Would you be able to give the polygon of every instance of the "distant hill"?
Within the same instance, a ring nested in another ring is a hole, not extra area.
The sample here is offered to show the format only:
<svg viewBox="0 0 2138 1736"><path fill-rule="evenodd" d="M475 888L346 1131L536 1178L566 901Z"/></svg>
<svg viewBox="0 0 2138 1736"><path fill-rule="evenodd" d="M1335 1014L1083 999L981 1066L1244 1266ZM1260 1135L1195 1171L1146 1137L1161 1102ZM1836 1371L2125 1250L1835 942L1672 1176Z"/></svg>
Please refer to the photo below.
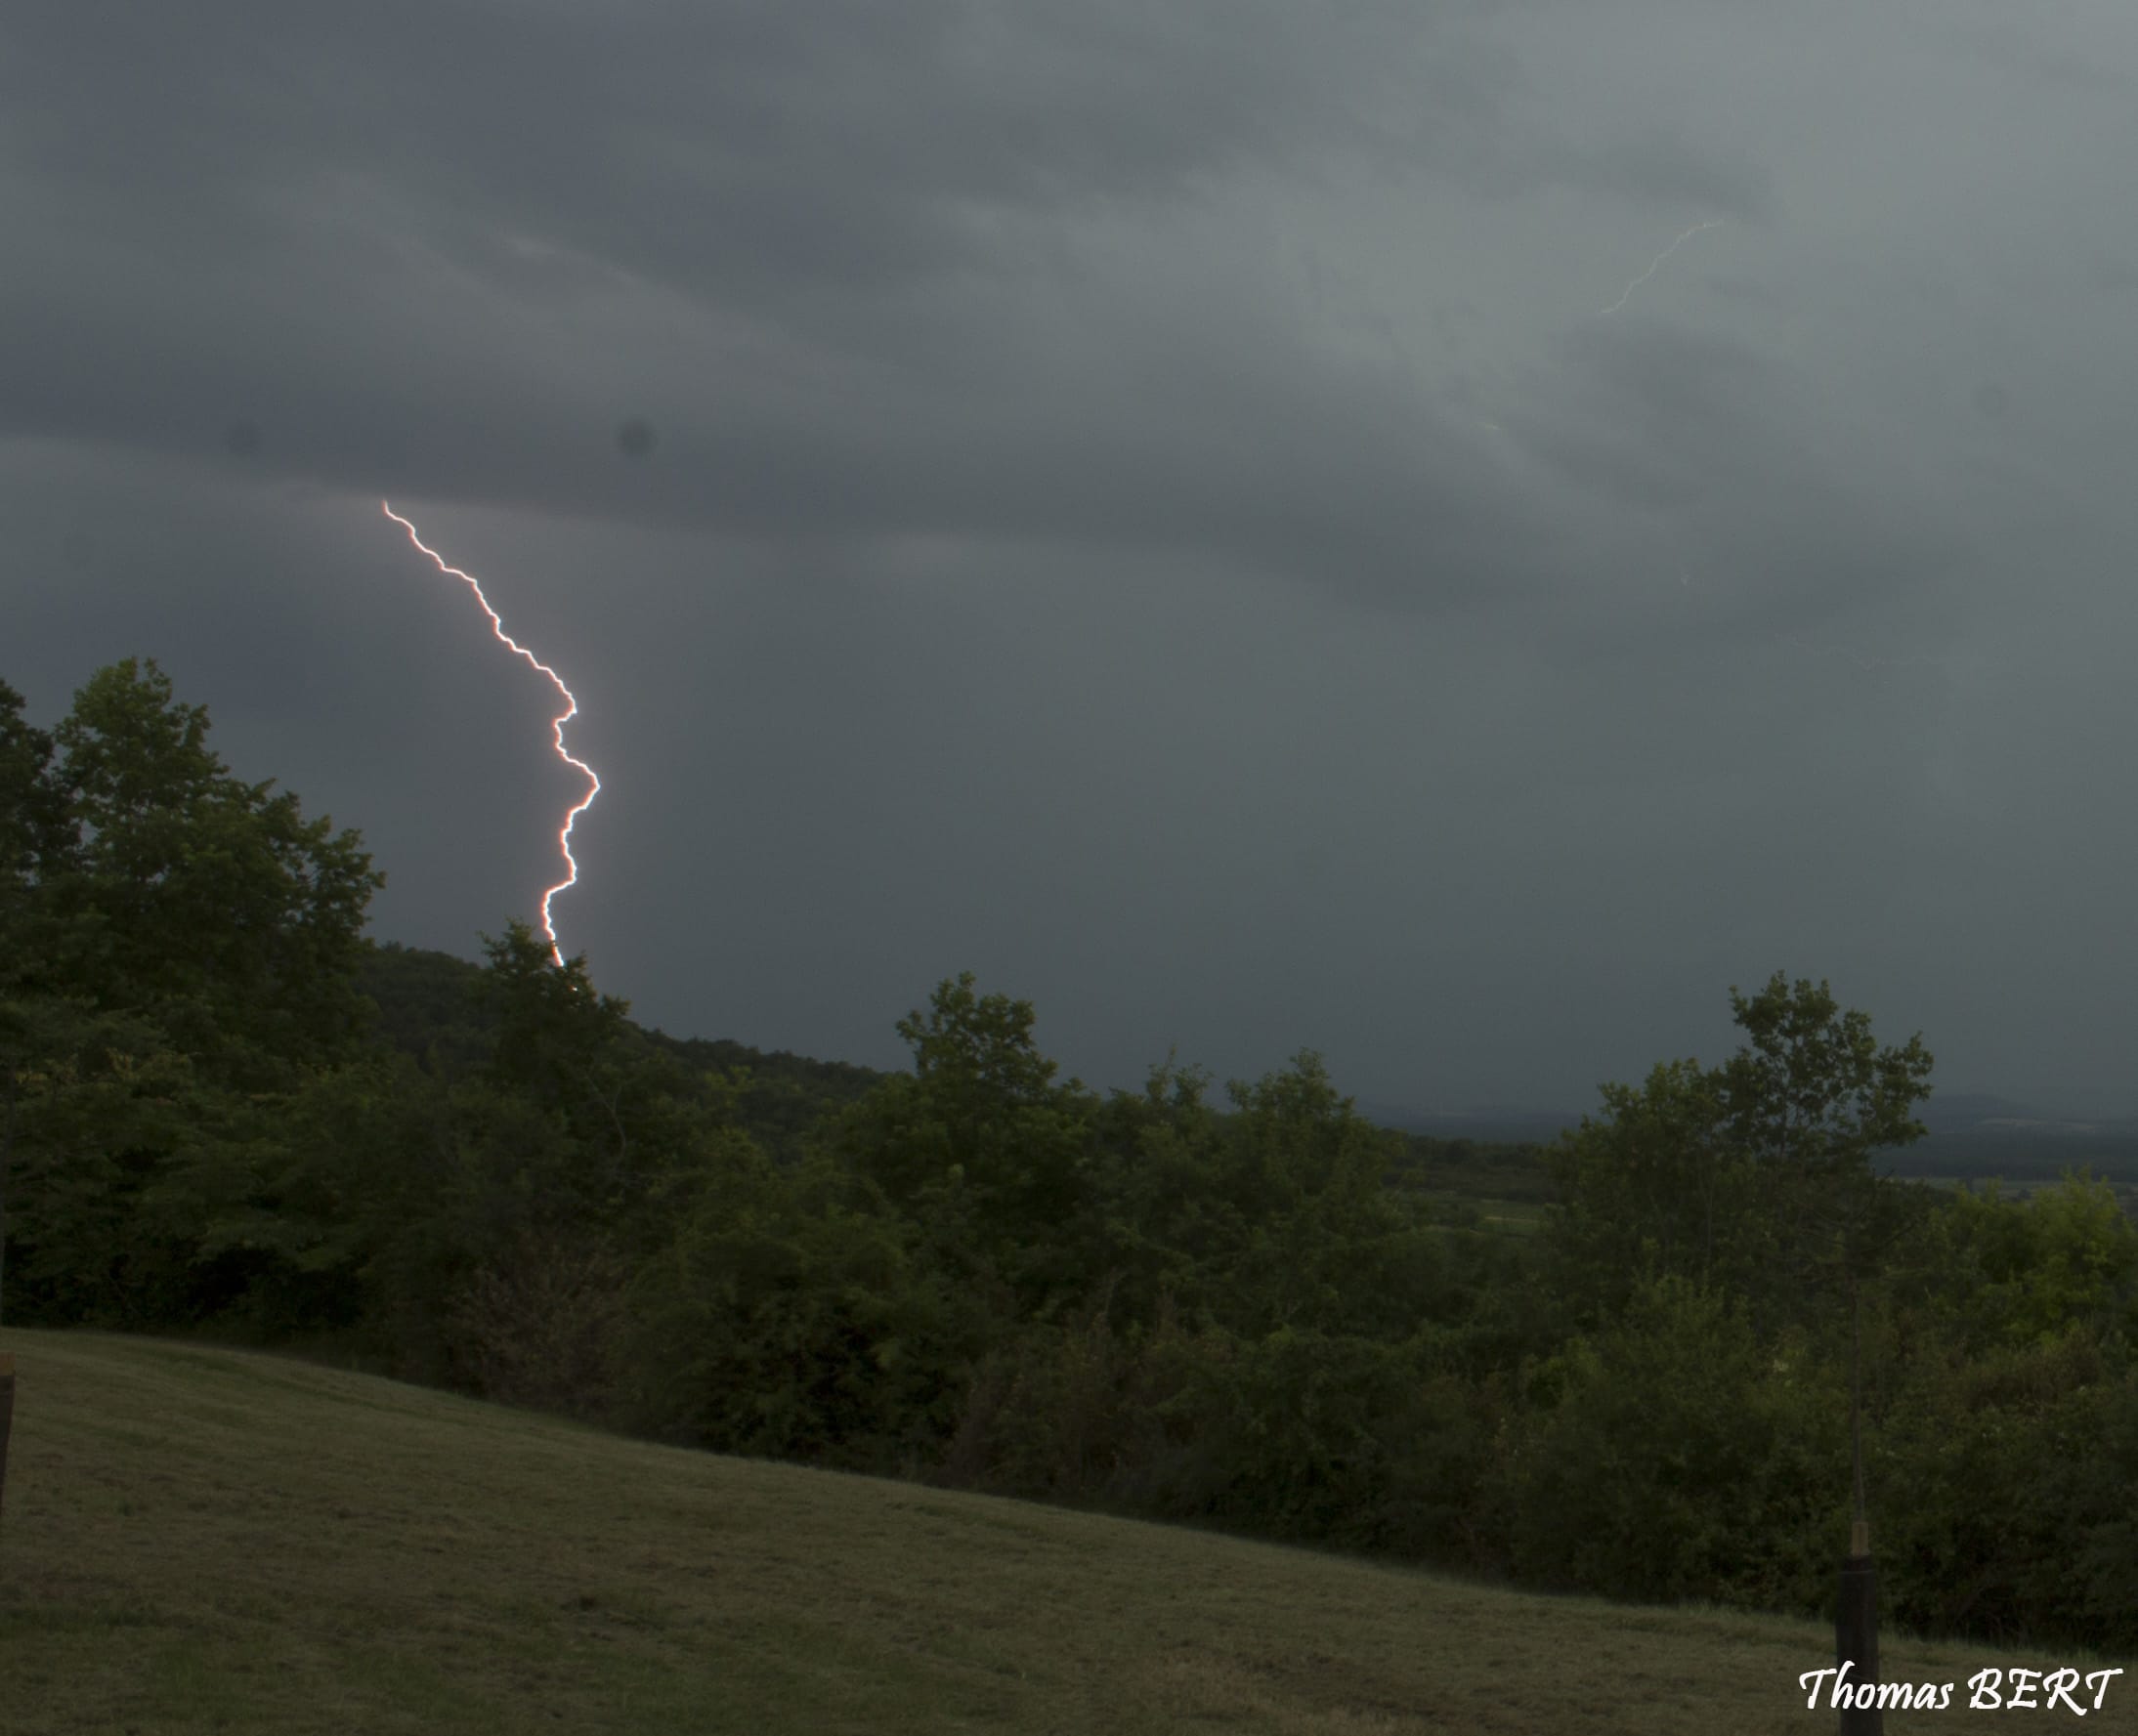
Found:
<svg viewBox="0 0 2138 1736"><path fill-rule="evenodd" d="M2003 1177L2014 1180L2053 1181L2067 1169L2085 1168L2113 1180L2138 1180L2138 1118L2080 1119L2058 1114L1999 1093L1939 1090L1919 1113L1929 1136L1907 1149L1887 1154L1883 1164L1890 1173L1905 1176Z"/></svg>
<svg viewBox="0 0 2138 1736"><path fill-rule="evenodd" d="M1363 1101L1356 1105L1360 1114L1380 1125L1447 1142L1460 1139L1478 1143L1522 1144L1548 1142L1563 1129L1580 1124L1581 1111L1532 1110L1496 1106L1455 1111L1432 1111Z"/></svg>
<svg viewBox="0 0 2138 1736"><path fill-rule="evenodd" d="M1913 1147L1886 1156L1890 1173L1916 1176L2005 1176L2015 1180L2053 1180L2067 1168L2086 1167L2113 1180L2138 1182L2138 1117L2074 1118L1997 1093L1938 1090L1920 1112L1930 1136ZM483 968L449 953L386 942L369 944L359 974L362 986L379 1007L379 1035L422 1065L451 1074L482 1063L493 1035L472 992ZM678 1037L633 1023L638 1039L672 1053L697 1072L746 1074L745 1121L776 1156L791 1157L820 1116L859 1099L887 1074L865 1066L757 1048L732 1038ZM1446 1146L1544 1146L1582 1120L1582 1110L1489 1105L1446 1112L1361 1100L1358 1113L1377 1123ZM1500 1153L1495 1161L1506 1167L1512 1154Z"/></svg>
<svg viewBox="0 0 2138 1736"><path fill-rule="evenodd" d="M1999 1094L1983 1092L1962 1092L1935 1089L1929 1102L1920 1108L1919 1117L1934 1135L1965 1131L1986 1122L2018 1119L2038 1119L2043 1112Z"/></svg>
<svg viewBox="0 0 2138 1736"><path fill-rule="evenodd" d="M1929 1135L1914 1146L1884 1155L1883 1164L1892 1174L1913 1176L2004 1176L2017 1180L2053 1180L2067 1169L2085 1168L2113 1180L2138 1182L2138 1117L2076 1118L2054 1113L1997 1093L1937 1091L1919 1113ZM1429 1111L1361 1103L1361 1112L1380 1123L1445 1143L1545 1144L1581 1122L1583 1112L1492 1106L1454 1112Z"/></svg>
<svg viewBox="0 0 2138 1736"><path fill-rule="evenodd" d="M428 1070L453 1077L486 1061L494 1038L493 1025L475 995L484 967L445 953L388 942L369 942L359 969L360 986L378 1007L377 1035ZM733 1039L678 1038L633 1022L628 1025L636 1039L673 1055L697 1073L725 1074L740 1070L748 1077L741 1105L745 1122L775 1156L796 1156L803 1136L822 1116L859 1099L887 1075L867 1067L756 1048Z"/></svg>

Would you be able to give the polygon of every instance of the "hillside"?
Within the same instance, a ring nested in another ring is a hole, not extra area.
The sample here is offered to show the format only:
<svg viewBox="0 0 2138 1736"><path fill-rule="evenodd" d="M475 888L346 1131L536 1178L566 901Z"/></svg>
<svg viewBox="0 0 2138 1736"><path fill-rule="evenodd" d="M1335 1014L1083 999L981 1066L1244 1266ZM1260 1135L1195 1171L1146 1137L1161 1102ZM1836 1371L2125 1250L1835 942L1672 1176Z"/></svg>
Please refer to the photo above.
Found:
<svg viewBox="0 0 2138 1736"><path fill-rule="evenodd" d="M359 964L359 985L379 1010L374 1031L385 1043L431 1069L452 1074L480 1063L494 1041L494 1018L476 995L484 968L452 954L392 943L367 942ZM792 1157L803 1136L824 1116L857 1100L885 1076L863 1066L758 1049L732 1039L682 1038L631 1023L638 1043L670 1056L694 1074L741 1075L737 1108L745 1123L776 1156Z"/></svg>
<svg viewBox="0 0 2138 1736"><path fill-rule="evenodd" d="M556 1731L632 1733L1169 1732L1191 1727L1256 1732L1760 1732L1832 1729L1832 1713L1807 1713L1795 1678L1830 1656L1830 1632L1812 1623L1529 1596L1314 1553L1004 1501L636 1444L501 1408L265 1355L104 1334L5 1332L21 1379L0 1540L0 1731L15 1736ZM2072 1662L1888 1641L1889 1676L1961 1683L1983 1666ZM2133 1730L2138 1689L2124 1676L2087 1729ZM1888 1715L1888 1731L1931 1730L1954 1715Z"/></svg>
<svg viewBox="0 0 2138 1736"><path fill-rule="evenodd" d="M366 942L359 966L359 985L377 1009L373 1032L384 1043L432 1071L452 1075L480 1065L494 1042L494 1015L478 996L484 968L452 954L390 942ZM635 1042L670 1057L693 1073L721 1075L741 1080L735 1100L741 1121L771 1154L791 1160L820 1120L859 1100L888 1075L857 1064L817 1059L783 1050L765 1051L733 1039L681 1038L630 1021ZM1394 1178L1407 1185L1425 1185L1437 1195L1489 1207L1509 1204L1533 1209L1551 1195L1532 1130L1476 1138L1458 1127L1437 1134L1408 1129ZM1360 1107L1378 1124L1405 1130L1402 1115Z"/></svg>
<svg viewBox="0 0 2138 1736"><path fill-rule="evenodd" d="M2108 1114L2086 1119L2053 1113L1992 1094L1939 1091L1917 1110L1927 1136L1910 1147L1882 1150L1875 1161L1882 1172L1905 1178L1981 1181L1995 1176L2017 1183L2052 1182L2068 1171L2084 1169L2126 1188L2138 1182L2138 1119ZM1480 1144L1507 1152L1536 1150L1581 1122L1584 1111L1479 1110L1458 1114L1432 1114L1388 1105L1360 1105L1377 1122L1428 1140L1440 1149Z"/></svg>

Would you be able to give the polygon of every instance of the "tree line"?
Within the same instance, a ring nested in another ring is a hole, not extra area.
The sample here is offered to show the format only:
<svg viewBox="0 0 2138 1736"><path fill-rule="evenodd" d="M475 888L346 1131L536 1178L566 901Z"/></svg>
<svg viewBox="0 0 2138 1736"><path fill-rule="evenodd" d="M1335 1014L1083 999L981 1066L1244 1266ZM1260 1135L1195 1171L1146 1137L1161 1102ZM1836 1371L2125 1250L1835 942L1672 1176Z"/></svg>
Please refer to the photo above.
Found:
<svg viewBox="0 0 2138 1736"><path fill-rule="evenodd" d="M2024 1199L1894 1181L1877 1161L1917 1139L1933 1063L1919 1039L1886 1045L1821 983L1775 978L1732 1001L1742 1044L1718 1067L1674 1060L1622 1086L1543 1155L1553 1204L1536 1238L1479 1236L1453 1219L1437 1188L1494 1164L1369 1124L1312 1055L1225 1087L1169 1058L1136 1090L1089 1090L1041 1052L1032 1005L953 976L898 1026L912 1064L891 1075L652 1035L520 923L486 942L480 970L363 940L364 910L381 879L356 834L305 817L295 795L235 778L152 661L99 670L49 733L0 687L0 1320L212 1334L321 1355L681 1444L1208 1525L1612 1596L1822 1613L1848 1532L1850 1347L1860 1345L1868 1487L1889 1620L1923 1631L2117 1648L2138 1639L2138 1544L2123 1493L2138 1474L2138 1237L2105 1186L2080 1176Z"/></svg>

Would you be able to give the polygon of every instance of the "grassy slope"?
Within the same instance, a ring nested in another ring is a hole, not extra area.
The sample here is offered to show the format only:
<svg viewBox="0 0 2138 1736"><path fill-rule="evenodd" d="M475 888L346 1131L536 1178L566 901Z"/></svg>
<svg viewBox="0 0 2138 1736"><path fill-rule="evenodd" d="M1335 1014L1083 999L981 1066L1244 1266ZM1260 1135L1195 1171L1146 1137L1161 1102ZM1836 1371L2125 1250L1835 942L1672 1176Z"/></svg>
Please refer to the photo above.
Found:
<svg viewBox="0 0 2138 1736"><path fill-rule="evenodd" d="M1242 1731L1752 1732L1834 1728L1834 1715L1806 1713L1794 1678L1830 1656L1830 1630L1788 1621L1526 1596L1291 1549L1005 1502L652 1447L446 1395L262 1355L104 1335L6 1331L0 1344L18 1354L19 1392L0 1540L0 1732L690 1732ZM1998 1656L1984 1648L1888 1644L1889 1675L1958 1682ZM2138 1729L2138 1680L2124 1676L2086 1730ZM1888 1715L1895 1736L1968 1718L1953 1713Z"/></svg>

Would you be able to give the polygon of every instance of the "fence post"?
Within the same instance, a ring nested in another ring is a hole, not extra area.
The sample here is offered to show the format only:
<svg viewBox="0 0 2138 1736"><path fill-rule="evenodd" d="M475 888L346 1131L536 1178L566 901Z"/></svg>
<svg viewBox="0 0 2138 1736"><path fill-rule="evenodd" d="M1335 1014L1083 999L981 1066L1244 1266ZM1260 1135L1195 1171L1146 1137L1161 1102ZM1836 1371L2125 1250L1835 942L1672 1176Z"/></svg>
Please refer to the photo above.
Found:
<svg viewBox="0 0 2138 1736"><path fill-rule="evenodd" d="M4 1495L8 1443L11 1428L15 1390L15 1359L12 1353L0 1352L0 1503L4 1503Z"/></svg>
<svg viewBox="0 0 2138 1736"><path fill-rule="evenodd" d="M1839 1679L1847 1686L1867 1691L1879 1682L1876 1583L1875 1567L1869 1552L1868 1526L1860 1516L1852 1523L1850 1553L1841 1570L1836 1620L1836 1667L1853 1664L1853 1671ZM1841 1736L1883 1736L1882 1711L1875 1704L1844 1706L1838 1715Z"/></svg>

